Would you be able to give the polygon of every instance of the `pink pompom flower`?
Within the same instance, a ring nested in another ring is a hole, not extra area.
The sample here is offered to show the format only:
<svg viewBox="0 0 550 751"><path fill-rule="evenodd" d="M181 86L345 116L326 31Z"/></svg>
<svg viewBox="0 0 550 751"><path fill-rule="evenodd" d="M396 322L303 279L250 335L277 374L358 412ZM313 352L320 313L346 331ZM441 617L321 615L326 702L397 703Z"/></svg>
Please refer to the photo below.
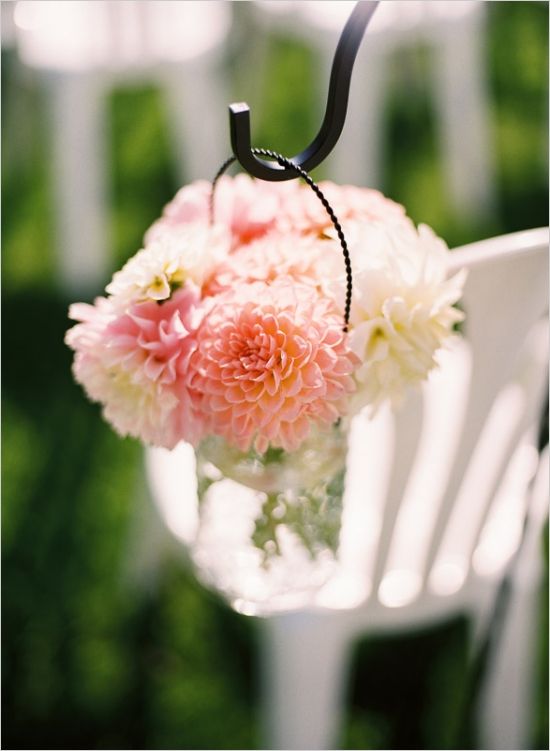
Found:
<svg viewBox="0 0 550 751"><path fill-rule="evenodd" d="M235 177L222 176L217 183L214 200L214 218L216 223L227 227L231 233L234 247L238 247L264 235L275 227L284 203L289 203L291 196L296 193L297 187L294 183L276 184L254 179L244 174L240 174ZM167 228L174 228L188 223L197 222L205 224L210 222L210 198L212 187L207 181L197 181L181 189L174 198L165 208L162 217L153 224L146 234L145 239L147 244L155 240L164 233Z"/></svg>
<svg viewBox="0 0 550 751"><path fill-rule="evenodd" d="M283 233L291 232L314 235L318 237L335 236L331 220L317 197L308 186L294 181L274 183L254 179L242 173L233 178L225 175L220 178L216 186L214 202L214 220L229 229L234 249L274 232ZM319 185L342 224L373 222L393 222L410 223L403 207L376 190L351 186L340 186L326 180ZM180 190L172 201L165 207L162 217L153 224L144 237L147 245L153 242L170 230L192 223L208 224L210 220L210 206L211 184L206 181L196 181Z"/></svg>
<svg viewBox="0 0 550 751"><path fill-rule="evenodd" d="M148 301L130 305L126 311L121 311L111 298L97 298L94 305L78 304L71 306L69 316L80 322L66 333L66 343L76 352L72 370L76 380L82 384L90 399L103 404L103 415L119 434L133 436L151 444L172 448L181 440L196 442L202 433L202 420L193 407L192 397L186 384L186 373L189 360L196 347L195 332L202 315L197 287L186 285L165 302Z"/></svg>
<svg viewBox="0 0 550 751"><path fill-rule="evenodd" d="M377 190L347 185L341 186L329 181L319 182L319 187L329 202L340 222L348 231L350 225L370 223L410 223L403 206L389 199ZM303 184L298 187L297 195L287 196L278 219L277 226L279 231L284 232L291 230L323 237L335 237L336 233L330 218L319 199L308 186Z"/></svg>
<svg viewBox="0 0 550 751"><path fill-rule="evenodd" d="M283 276L300 283L311 285L321 293L325 293L333 279L344 274L344 265L341 247L336 240L322 240L312 235L302 235L296 232L281 233L271 232L265 236L236 250L215 268L210 278L203 287L204 294L209 295L217 294L244 282L250 283L260 281L270 284Z"/></svg>
<svg viewBox="0 0 550 751"><path fill-rule="evenodd" d="M190 385L194 394L200 394L197 405L208 419L207 432L224 437L245 452L253 446L260 453L265 452L269 445L290 451L296 449L316 426L328 427L346 411L349 394L354 390L353 371L357 360L349 350L341 319L328 299L321 297L309 286L285 278L270 285L260 282L240 286L215 298L212 308L197 331L197 347L190 359Z"/></svg>

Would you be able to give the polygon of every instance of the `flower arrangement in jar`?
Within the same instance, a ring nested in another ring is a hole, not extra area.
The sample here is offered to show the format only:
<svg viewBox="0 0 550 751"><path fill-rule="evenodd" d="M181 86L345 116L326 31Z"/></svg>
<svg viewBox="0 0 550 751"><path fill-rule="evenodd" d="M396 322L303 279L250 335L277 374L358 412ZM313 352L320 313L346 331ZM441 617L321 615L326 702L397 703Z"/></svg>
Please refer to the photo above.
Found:
<svg viewBox="0 0 550 751"><path fill-rule="evenodd" d="M409 389L421 384L437 364L437 354L464 315L454 306L462 294L463 273L447 278L448 246L426 225L415 226L402 207L374 190L321 182L318 187L340 221L338 227L308 185L299 182L267 183L242 174L218 179L215 193L205 180L183 187L146 234L143 248L114 275L104 295L91 304L72 304L69 316L77 322L66 334L66 343L75 351L73 373L91 400L101 403L104 417L121 436L130 435L150 445L172 449L183 440L196 448L200 503L207 505L218 484L227 478L250 491L255 499L254 523L247 533L259 566L275 566L287 548L298 545L308 559L333 561L337 548L347 449L346 436L352 416L365 409L373 414L384 401L397 408ZM346 237L354 285L342 260L341 233Z"/></svg>

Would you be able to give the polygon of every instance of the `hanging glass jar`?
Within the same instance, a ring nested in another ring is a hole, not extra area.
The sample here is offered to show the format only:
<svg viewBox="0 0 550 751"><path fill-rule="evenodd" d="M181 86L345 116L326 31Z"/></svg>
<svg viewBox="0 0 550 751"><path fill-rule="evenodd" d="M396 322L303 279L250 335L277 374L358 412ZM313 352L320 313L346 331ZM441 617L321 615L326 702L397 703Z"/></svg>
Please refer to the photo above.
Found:
<svg viewBox="0 0 550 751"><path fill-rule="evenodd" d="M341 522L347 448L347 432L339 422L327 430L314 433L294 452L270 448L262 455L253 450L245 453L231 446L222 437L207 437L196 449L198 508L198 527L192 547L192 557L206 583L221 591L241 612L260 613L268 606L270 611L290 608L305 601L325 583L335 569Z"/></svg>

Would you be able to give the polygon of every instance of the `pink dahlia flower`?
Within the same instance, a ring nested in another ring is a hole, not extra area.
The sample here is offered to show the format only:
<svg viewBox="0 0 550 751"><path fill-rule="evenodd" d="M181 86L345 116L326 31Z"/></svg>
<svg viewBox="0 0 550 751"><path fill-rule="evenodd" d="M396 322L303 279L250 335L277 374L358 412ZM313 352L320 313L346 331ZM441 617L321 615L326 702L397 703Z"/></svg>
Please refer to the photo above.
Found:
<svg viewBox="0 0 550 751"><path fill-rule="evenodd" d="M193 286L187 285L162 304L152 301L135 304L122 314L110 298L97 298L94 305L77 304L70 307L70 317L80 322L66 333L66 342L75 352L73 371L76 380L82 384L90 399L103 404L103 415L121 435L130 435L152 444L172 448L181 440L195 442L200 437L202 421L192 406L192 397L186 385L186 373L189 359L196 346L194 334L201 317L198 290Z"/></svg>
<svg viewBox="0 0 550 751"><path fill-rule="evenodd" d="M342 320L328 299L321 297L309 286L286 280L281 280L270 285L260 282L238 287L215 298L212 310L204 319L197 333L198 348L190 358L190 383L194 392L198 392L201 412L208 417L207 431L222 436L245 452L253 445L261 454L270 446L295 450L316 426L328 426L345 413L349 394L354 390L353 371L358 361L348 348L347 338L342 329Z"/></svg>
<svg viewBox="0 0 550 751"><path fill-rule="evenodd" d="M341 224L380 222L396 222L409 223L404 207L388 198L376 190L351 186L340 186L329 181L325 181L318 184ZM297 195L288 195L278 219L278 229L285 231L292 229L300 232L321 235L336 236L333 225L324 207L308 185L301 184Z"/></svg>
<svg viewBox="0 0 550 751"><path fill-rule="evenodd" d="M344 264L341 247L336 240L321 240L317 237L290 232L283 234L272 232L264 237L234 251L215 271L202 289L206 295L217 294L243 282L252 283L257 281L271 283L283 277L289 278L297 283L308 284L323 292L328 283L344 274Z"/></svg>
<svg viewBox="0 0 550 751"><path fill-rule="evenodd" d="M334 236L334 230L330 219L318 198L307 185L294 181L275 183L255 179L245 174L240 174L233 178L225 175L220 178L215 191L214 216L215 222L229 228L232 236L232 247L236 248L274 231L286 233L293 230L301 234L313 234L317 236ZM410 222L402 206L385 197L379 191L351 186L339 186L331 182L321 182L320 186L342 224L373 222ZM210 202L211 184L207 181L197 181L182 188L165 208L162 217L154 223L145 235L146 245L157 240L167 231L190 223L210 223Z"/></svg>
<svg viewBox="0 0 550 751"><path fill-rule="evenodd" d="M233 239L233 247L248 243L254 239L262 236L275 227L283 202L288 202L290 196L296 193L296 185L292 183L276 184L254 179L245 174L239 174L234 178L222 175L216 187L214 205L214 216L216 223L224 225L230 229ZM165 208L162 216L148 231L145 238L147 244L158 238L167 227L173 227L192 222L208 223L210 219L210 200L211 184L206 181L197 181L181 189L172 201Z"/></svg>

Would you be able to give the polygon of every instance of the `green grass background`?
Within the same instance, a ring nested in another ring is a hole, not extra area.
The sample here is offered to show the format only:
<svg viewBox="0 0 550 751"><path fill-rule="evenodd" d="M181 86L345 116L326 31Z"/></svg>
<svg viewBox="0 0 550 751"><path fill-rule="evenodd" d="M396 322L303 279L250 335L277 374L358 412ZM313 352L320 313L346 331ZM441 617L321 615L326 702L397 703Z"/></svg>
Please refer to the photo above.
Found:
<svg viewBox="0 0 550 751"><path fill-rule="evenodd" d="M135 441L118 439L101 420L98 408L88 403L70 377L71 355L63 344L68 300L56 283L51 173L45 94L34 75L17 67L12 51L2 53L3 427L3 619L2 624L3 748L258 748L257 623L235 614L194 580L175 547L165 553L155 581L129 582L127 574L132 526L142 480L142 449ZM444 188L426 75L430 61L428 49L410 49L393 58L386 117L387 141L385 193L406 205L413 220L428 222L451 246L496 234L547 224L548 4L536 2L490 2L486 59L489 67L493 139L497 168L497 208L493 215L474 220L454 215ZM405 637L362 641L356 651L342 746L346 748L477 748L467 704L472 687L466 668L467 622L458 620L426 632ZM146 87L115 91L110 100L111 136L113 270L140 247L142 234L178 188L166 133L166 117L159 91ZM307 49L282 37L273 39L254 134L257 143L289 154L303 147L317 126L314 75L317 63ZM533 748L546 748L548 740L548 597L543 593ZM249 83L246 4L237 2L237 33L227 65L236 98L246 98ZM414 97L407 91L413 71ZM408 69L408 83L399 74Z"/></svg>

